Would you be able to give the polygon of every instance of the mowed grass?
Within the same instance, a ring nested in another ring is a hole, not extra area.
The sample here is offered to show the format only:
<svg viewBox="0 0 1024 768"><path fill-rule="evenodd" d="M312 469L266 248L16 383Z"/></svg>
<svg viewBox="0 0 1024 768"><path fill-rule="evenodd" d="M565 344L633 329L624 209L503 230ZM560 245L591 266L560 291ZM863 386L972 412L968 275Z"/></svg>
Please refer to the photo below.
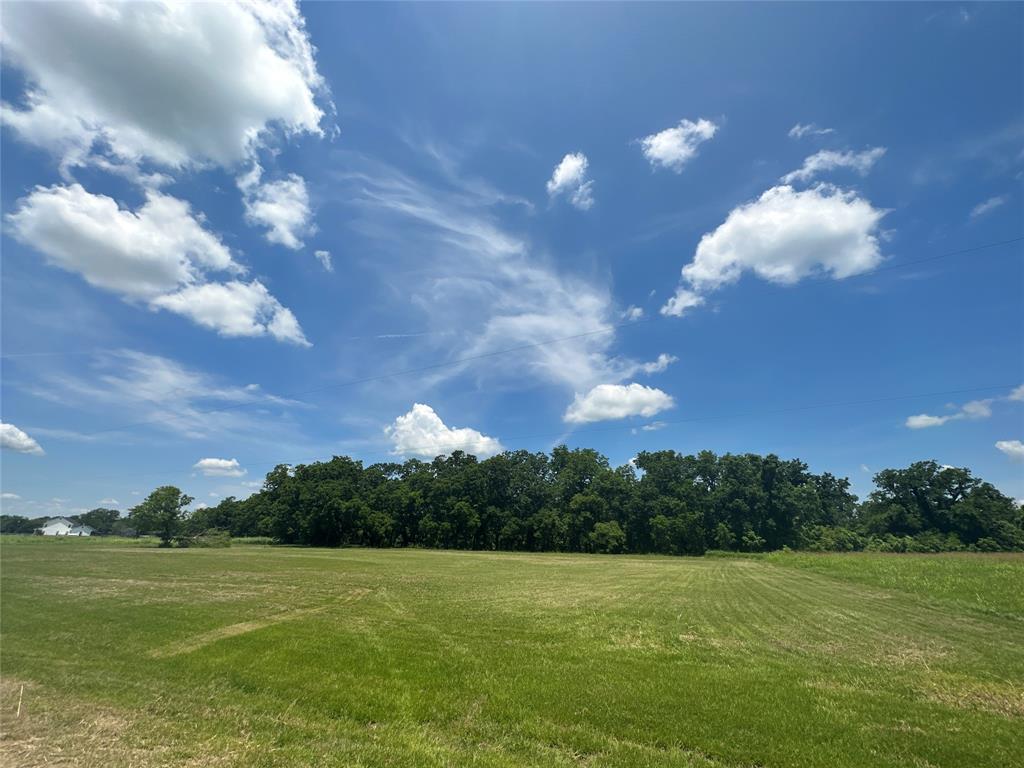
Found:
<svg viewBox="0 0 1024 768"><path fill-rule="evenodd" d="M994 612L948 595L953 586L926 576L950 567L946 555L893 559L887 569L907 568L907 586L850 574L859 556L814 559L813 567L786 559L684 558L250 547L215 550L165 550L80 542L22 543L8 539L2 543L2 677L0 761L3 765L148 766L1012 766L1024 755L1024 614L1010 593L1021 587L1021 558L953 557L973 574L963 589L1011 596Z"/></svg>
<svg viewBox="0 0 1024 768"><path fill-rule="evenodd" d="M780 553L771 553L767 559L775 564L806 569L820 573L869 585L908 592L920 598L966 610L975 610L1017 618L1024 617L1024 557L1015 553L994 553L990 554L950 553L941 555L870 553Z"/></svg>

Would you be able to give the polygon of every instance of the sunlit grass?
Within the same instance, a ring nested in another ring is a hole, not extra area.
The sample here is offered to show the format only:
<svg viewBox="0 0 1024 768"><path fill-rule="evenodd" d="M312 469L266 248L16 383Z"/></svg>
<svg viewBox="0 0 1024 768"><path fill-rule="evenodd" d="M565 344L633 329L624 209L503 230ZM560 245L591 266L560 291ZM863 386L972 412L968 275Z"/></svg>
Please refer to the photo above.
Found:
<svg viewBox="0 0 1024 768"><path fill-rule="evenodd" d="M206 550L161 550L71 542L49 546L2 541L2 760L5 765L143 766L148 765L331 766L374 765L802 766L1012 766L1024 749L1024 657L1019 606L1009 595L1022 560L959 557L955 562L998 598L999 614L962 601L945 585L948 558L919 556L875 562L872 555L802 562L797 555L765 559L542 555L401 550L313 550L251 546ZM891 584L890 569L906 568L906 583ZM850 577L858 562L881 577ZM22 718L13 717L24 684Z"/></svg>

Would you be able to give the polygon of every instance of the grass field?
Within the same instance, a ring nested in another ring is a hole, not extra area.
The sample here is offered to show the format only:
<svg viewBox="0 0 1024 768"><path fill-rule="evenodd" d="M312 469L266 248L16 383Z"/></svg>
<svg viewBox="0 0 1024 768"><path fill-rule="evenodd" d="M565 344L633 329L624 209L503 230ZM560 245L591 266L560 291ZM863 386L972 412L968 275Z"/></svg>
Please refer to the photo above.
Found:
<svg viewBox="0 0 1024 768"><path fill-rule="evenodd" d="M169 550L87 542L23 542L6 538L2 544L2 666L0 762L6 766L362 766L390 765L457 766L1019 766L1024 749L1024 558L1009 556L778 555L765 558L684 558L268 548Z"/></svg>

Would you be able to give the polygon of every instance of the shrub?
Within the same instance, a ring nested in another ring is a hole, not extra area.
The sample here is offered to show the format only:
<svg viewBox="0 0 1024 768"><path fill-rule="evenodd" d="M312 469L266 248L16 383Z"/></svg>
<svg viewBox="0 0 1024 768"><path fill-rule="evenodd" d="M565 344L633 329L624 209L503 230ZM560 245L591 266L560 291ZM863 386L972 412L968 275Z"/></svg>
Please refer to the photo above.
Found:
<svg viewBox="0 0 1024 768"><path fill-rule="evenodd" d="M232 543L230 535L227 531L216 529L208 529L202 533L184 541L188 542L183 546L191 546L203 548L223 548L230 547Z"/></svg>
<svg viewBox="0 0 1024 768"><path fill-rule="evenodd" d="M271 545L275 543L275 541L272 537L262 536L251 536L249 537L235 537L231 539L232 545L248 546L267 545Z"/></svg>

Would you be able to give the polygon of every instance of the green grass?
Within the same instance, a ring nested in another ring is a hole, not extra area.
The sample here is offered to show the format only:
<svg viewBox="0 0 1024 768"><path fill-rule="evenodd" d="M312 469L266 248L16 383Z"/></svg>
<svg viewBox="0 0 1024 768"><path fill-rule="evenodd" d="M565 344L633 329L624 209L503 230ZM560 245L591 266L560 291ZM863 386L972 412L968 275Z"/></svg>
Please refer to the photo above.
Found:
<svg viewBox="0 0 1024 768"><path fill-rule="evenodd" d="M175 550L60 542L51 546L2 540L2 674L0 762L5 765L380 766L1011 766L1024 754L1024 618L1012 590L1020 585L1021 558L914 556L875 564L875 556L828 557L681 558L245 547ZM980 583L999 598L997 613L972 597ZM970 575L961 596L944 575L953 566ZM907 580L889 584L889 569L906 568ZM19 694L23 695L22 716L14 717Z"/></svg>
<svg viewBox="0 0 1024 768"><path fill-rule="evenodd" d="M768 561L780 565L799 568L868 585L907 592L924 599L964 610L972 610L1024 619L1024 557L1018 554L1003 553L983 554L952 553L941 555L867 553L829 554L780 552L767 555Z"/></svg>

